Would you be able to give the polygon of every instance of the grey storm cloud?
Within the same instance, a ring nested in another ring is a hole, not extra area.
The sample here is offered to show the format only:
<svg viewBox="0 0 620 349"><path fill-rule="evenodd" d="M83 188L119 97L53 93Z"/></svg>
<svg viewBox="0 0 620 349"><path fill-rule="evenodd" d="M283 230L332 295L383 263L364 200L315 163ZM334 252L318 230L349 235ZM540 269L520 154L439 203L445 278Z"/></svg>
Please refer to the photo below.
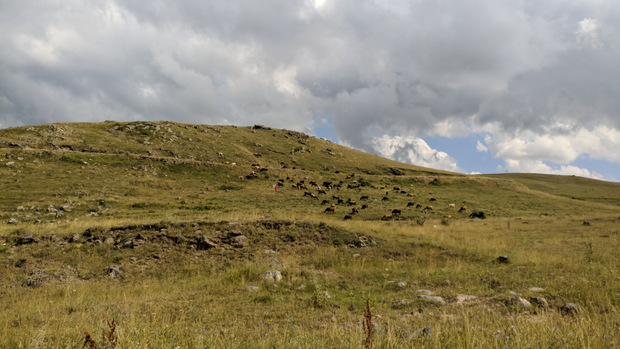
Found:
<svg viewBox="0 0 620 349"><path fill-rule="evenodd" d="M506 132L515 135L525 130L537 133L547 132L560 122L592 128L600 124L620 129L620 78L619 54L620 48L620 7L613 1L522 1L518 2L402 0L362 1L345 0L263 1L163 1L109 0L92 3L84 1L0 1L0 127L60 121L81 121L162 119L204 123L250 124L258 123L310 132L315 121L329 116L342 143L377 153L376 139L384 135L421 137L438 133L437 124L454 126L441 134L450 137L452 129L462 132Z"/></svg>

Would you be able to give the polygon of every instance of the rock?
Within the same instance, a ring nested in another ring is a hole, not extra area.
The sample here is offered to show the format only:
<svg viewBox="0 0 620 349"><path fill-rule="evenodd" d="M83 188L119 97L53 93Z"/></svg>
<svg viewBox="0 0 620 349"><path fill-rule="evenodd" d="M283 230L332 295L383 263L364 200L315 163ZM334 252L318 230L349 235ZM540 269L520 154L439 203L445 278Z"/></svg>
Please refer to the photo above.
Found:
<svg viewBox="0 0 620 349"><path fill-rule="evenodd" d="M446 303L442 297L438 296L433 296L427 295L421 294L423 295L418 295L418 299L419 298L434 304L445 305Z"/></svg>
<svg viewBox="0 0 620 349"><path fill-rule="evenodd" d="M531 303L521 297L512 297L509 302L513 305L519 307L527 308L531 308Z"/></svg>
<svg viewBox="0 0 620 349"><path fill-rule="evenodd" d="M432 295L433 293L432 291L424 289L419 289L415 291L416 294L421 295Z"/></svg>
<svg viewBox="0 0 620 349"><path fill-rule="evenodd" d="M15 163L12 161L9 162L8 161L5 165L9 167L13 166Z"/></svg>
<svg viewBox="0 0 620 349"><path fill-rule="evenodd" d="M401 308L407 305L407 303L406 301L401 299L402 300L398 300L392 303L392 307L395 308Z"/></svg>
<svg viewBox="0 0 620 349"><path fill-rule="evenodd" d="M69 236L68 242L70 243L74 243L78 242L80 238L80 234L76 233L77 234L73 234L70 238Z"/></svg>
<svg viewBox="0 0 620 349"><path fill-rule="evenodd" d="M271 267L276 268L283 268L283 264L277 259L275 258L271 258L270 265Z"/></svg>
<svg viewBox="0 0 620 349"><path fill-rule="evenodd" d="M123 272L118 265L112 265L108 267L107 271L108 275L112 278L122 278L124 274Z"/></svg>
<svg viewBox="0 0 620 349"><path fill-rule="evenodd" d="M403 288L407 286L407 282L401 281L397 283L397 286L401 288Z"/></svg>
<svg viewBox="0 0 620 349"><path fill-rule="evenodd" d="M20 221L15 218L10 218L7 223L8 224L15 225L20 223Z"/></svg>
<svg viewBox="0 0 620 349"><path fill-rule="evenodd" d="M560 311L561 311L563 315L575 315L579 313L580 311L580 309L578 305L574 303L565 303L561 308L560 306Z"/></svg>
<svg viewBox="0 0 620 349"><path fill-rule="evenodd" d="M36 287L40 286L51 278L51 275L43 271L37 270L39 271L34 271L30 273L29 277L22 283L22 286L31 287Z"/></svg>
<svg viewBox="0 0 620 349"><path fill-rule="evenodd" d="M262 274L262 278L267 281L277 282L281 281L282 277L281 272L277 270L270 270L266 271Z"/></svg>
<svg viewBox="0 0 620 349"><path fill-rule="evenodd" d="M546 308L548 307L548 303L546 299L543 297L530 297L530 302L540 307L544 307Z"/></svg>
<svg viewBox="0 0 620 349"><path fill-rule="evenodd" d="M103 243L106 245L113 245L115 242L115 240L111 237L106 237Z"/></svg>
<svg viewBox="0 0 620 349"><path fill-rule="evenodd" d="M478 297L473 295L457 294L456 298L457 302L457 304L463 304L463 303L476 300Z"/></svg>
<svg viewBox="0 0 620 349"><path fill-rule="evenodd" d="M231 239L231 244L233 247L240 248L247 247L249 244L249 239L244 235L238 235L240 236L236 236Z"/></svg>
<svg viewBox="0 0 620 349"><path fill-rule="evenodd" d="M197 241L196 246L197 250L206 250L217 247L217 244L214 243L205 235L201 236L197 239Z"/></svg>
<svg viewBox="0 0 620 349"><path fill-rule="evenodd" d="M509 257L507 256L499 256L497 259L498 262L501 263L509 263Z"/></svg>
<svg viewBox="0 0 620 349"><path fill-rule="evenodd" d="M32 233L26 233L17 238L16 243L17 246L30 244L34 243L38 242L37 241Z"/></svg>
<svg viewBox="0 0 620 349"><path fill-rule="evenodd" d="M543 290L543 288L537 287L533 287L529 288L529 291L532 292L542 292Z"/></svg>
<svg viewBox="0 0 620 349"><path fill-rule="evenodd" d="M251 286L247 286L247 290L252 292L260 290L259 289L259 287L257 286L253 286L249 285Z"/></svg>

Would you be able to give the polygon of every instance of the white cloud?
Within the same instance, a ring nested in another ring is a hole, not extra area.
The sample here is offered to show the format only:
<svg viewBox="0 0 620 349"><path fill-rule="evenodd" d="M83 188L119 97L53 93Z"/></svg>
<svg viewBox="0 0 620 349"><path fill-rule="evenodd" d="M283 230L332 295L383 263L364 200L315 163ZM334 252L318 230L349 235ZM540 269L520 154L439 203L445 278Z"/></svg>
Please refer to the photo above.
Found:
<svg viewBox="0 0 620 349"><path fill-rule="evenodd" d="M479 152L488 152L488 147L487 147L479 140L477 141L476 150Z"/></svg>
<svg viewBox="0 0 620 349"><path fill-rule="evenodd" d="M605 180L603 176L595 172L592 172L587 169L569 165L564 165L557 167L550 166L539 160L525 160L505 159L505 166L499 166L497 170L501 172L508 171L506 172L529 173L535 173L561 175L570 175Z"/></svg>
<svg viewBox="0 0 620 349"><path fill-rule="evenodd" d="M458 166L456 160L445 153L431 148L423 139L411 136L406 137L384 135L380 137L374 137L372 141L375 152L384 157L403 162L421 166L457 172L463 172Z"/></svg>
<svg viewBox="0 0 620 349"><path fill-rule="evenodd" d="M603 44L599 41L598 34L598 29L602 25L595 19L590 18L586 18L578 22L578 28L575 32L576 37L578 42L582 43L589 46L593 48L600 49Z"/></svg>

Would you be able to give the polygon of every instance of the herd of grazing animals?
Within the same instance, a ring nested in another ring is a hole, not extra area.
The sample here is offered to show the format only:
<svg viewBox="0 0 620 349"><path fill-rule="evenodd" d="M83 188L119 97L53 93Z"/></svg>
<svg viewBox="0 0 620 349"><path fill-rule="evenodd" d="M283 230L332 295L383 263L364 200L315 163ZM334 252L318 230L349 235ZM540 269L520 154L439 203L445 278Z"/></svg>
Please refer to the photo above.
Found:
<svg viewBox="0 0 620 349"><path fill-rule="evenodd" d="M420 210L415 216L434 214L437 210L434 206L410 201L406 202L406 207L402 208L386 207L393 202L395 204L402 200L398 200L398 195L408 198L415 197L415 193L409 193L405 190L399 187L393 187L391 192L384 186L364 186L369 190L373 190L377 192L377 196L365 194L360 196L357 201L350 197L346 200L342 199L340 194L346 191L350 193L354 190L361 193L363 185L354 179L355 174L346 175L346 180L352 180L348 183L342 180L338 182L332 181L324 181L321 186L315 181L308 181L308 186L305 180L296 181L288 177L287 180L292 183L291 189L304 190L303 196L318 200L321 199L320 205L328 205L323 212L327 214L336 214L340 205L352 206L350 211L343 216L343 220L352 220L355 215L361 216L357 206L359 201L367 201L360 206L362 210L367 210L372 206L368 201L373 202L378 206L385 208L389 212L381 216L374 216L371 214L366 214L366 220L379 220L407 219L405 214L416 212L411 210ZM448 203L443 210L456 211L456 203ZM431 197L425 200L436 204L439 200L435 197ZM277 185L284 188L284 179L279 179ZM467 207L463 206L457 211L460 213L467 212ZM451 219L454 215L448 214L443 216L444 219ZM316 193L314 193L307 186L313 187L316 187ZM381 199L377 199L373 200L373 196ZM390 199L394 196L394 200Z"/></svg>

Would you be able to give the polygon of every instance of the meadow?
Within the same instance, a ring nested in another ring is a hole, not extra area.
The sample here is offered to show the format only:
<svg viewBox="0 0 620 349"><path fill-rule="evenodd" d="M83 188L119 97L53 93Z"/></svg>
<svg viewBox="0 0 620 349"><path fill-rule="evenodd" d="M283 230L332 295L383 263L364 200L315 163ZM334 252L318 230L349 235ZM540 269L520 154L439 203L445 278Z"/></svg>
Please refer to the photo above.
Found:
<svg viewBox="0 0 620 349"><path fill-rule="evenodd" d="M521 174L467 176L394 162L291 131L254 127L192 125L162 122L117 123L112 121L98 124L55 124L0 130L0 264L0 347L5 348L320 348L598 348L615 347L620 342L620 259L620 184L575 177ZM323 212L334 202L335 213ZM363 325L369 319L371 331Z"/></svg>

